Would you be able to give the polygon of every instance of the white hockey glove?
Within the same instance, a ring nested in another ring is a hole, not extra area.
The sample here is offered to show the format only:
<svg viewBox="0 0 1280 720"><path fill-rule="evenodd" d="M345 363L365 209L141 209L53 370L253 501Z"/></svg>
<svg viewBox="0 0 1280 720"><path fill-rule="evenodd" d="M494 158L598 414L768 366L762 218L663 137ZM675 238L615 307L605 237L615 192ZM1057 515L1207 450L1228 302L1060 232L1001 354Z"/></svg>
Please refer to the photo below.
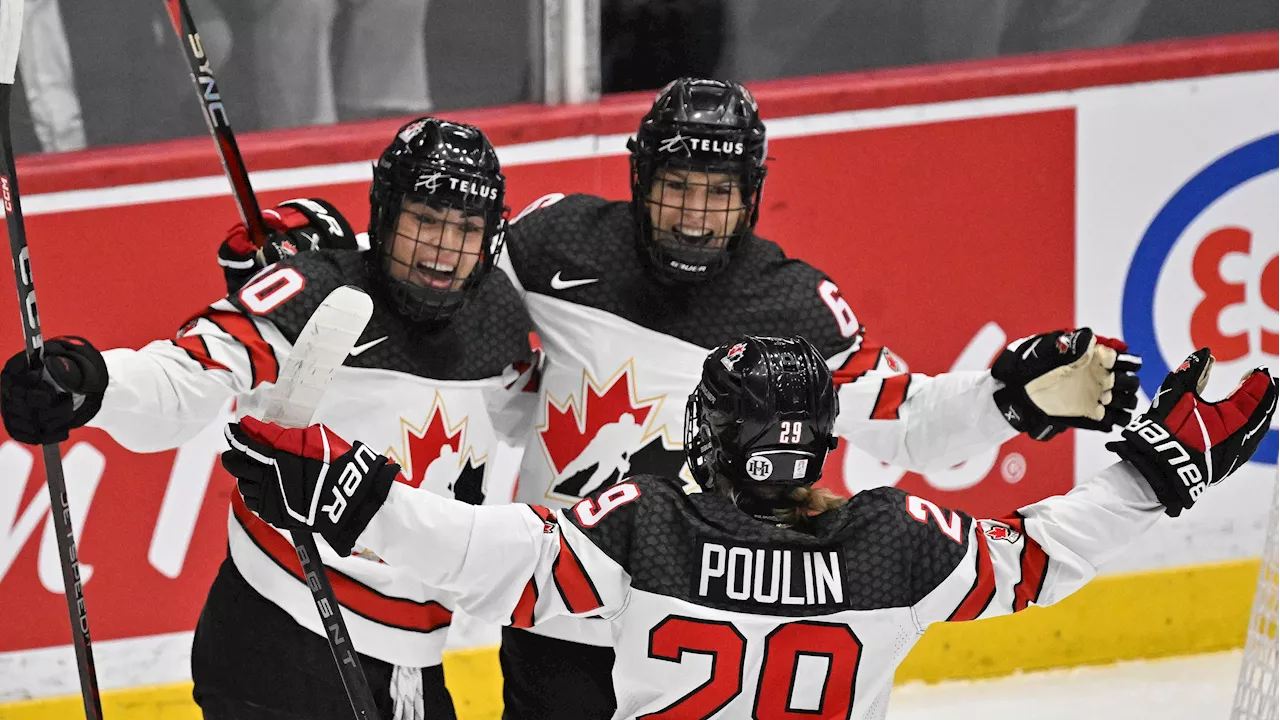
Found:
<svg viewBox="0 0 1280 720"><path fill-rule="evenodd" d="M1069 427L1102 431L1127 423L1136 405L1139 383L1137 372L1141 367L1141 357L1127 352L1127 345L1119 340L1097 336L1088 327L1072 331L1059 331L1023 338L1009 345L991 367L992 376L1006 385L994 394L995 403L1011 426L1037 440L1048 440Z"/></svg>

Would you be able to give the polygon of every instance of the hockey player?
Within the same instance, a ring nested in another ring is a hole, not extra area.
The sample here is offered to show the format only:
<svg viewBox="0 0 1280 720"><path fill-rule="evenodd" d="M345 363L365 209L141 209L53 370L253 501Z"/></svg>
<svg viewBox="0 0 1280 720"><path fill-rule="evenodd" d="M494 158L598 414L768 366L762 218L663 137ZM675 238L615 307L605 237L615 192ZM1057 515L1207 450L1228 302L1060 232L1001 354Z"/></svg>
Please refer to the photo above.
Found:
<svg viewBox="0 0 1280 720"><path fill-rule="evenodd" d="M907 373L906 365L867 332L836 285L825 274L754 234L765 175L766 137L754 97L739 84L682 78L662 90L641 123L631 146L631 202L611 202L589 195L547 195L521 214L513 226L501 264L522 292L546 354L537 425L526 445L516 500L565 508L594 488L613 484L628 472L675 476L684 464L681 434L683 400L697 384L705 353L742 335L801 335L816 346L832 371L842 403L834 432L883 462L918 471L949 467L1010 439L1020 431L1044 440L1068 426L1106 429L1125 421L1136 400L1138 358L1123 354L1123 344L1094 338L1089 331L1051 333L1023 341L989 372L952 373L933 377ZM562 618L529 631L504 627L501 653L506 717L510 720L603 719L612 714L611 637L607 622Z"/></svg>
<svg viewBox="0 0 1280 720"><path fill-rule="evenodd" d="M609 624L615 645L616 718L776 718L802 715L870 720L885 717L895 669L930 623L992 617L1056 602L1080 588L1164 513L1174 517L1250 458L1270 424L1277 398L1276 381L1263 369L1255 370L1221 403L1200 398L1212 361L1207 348L1197 352L1166 378L1153 405L1109 445L1122 460L1069 492L1024 507L1007 517L981 521L894 488L865 490L847 501L812 487L835 440L838 401L825 360L805 340L749 337L711 352L685 409L685 449L696 484L668 476L636 475L557 512L535 505L473 507L394 484L399 468L361 443L350 445L324 426L288 430L247 418L229 426L224 466L237 477L246 504L268 522L297 529L307 507L346 508L317 514L314 527L337 549L364 546L388 563L458 594L461 607L481 617L525 627L563 614L598 615ZM825 656L826 663L801 665L800 656Z"/></svg>
<svg viewBox="0 0 1280 720"><path fill-rule="evenodd" d="M230 295L204 309L171 340L156 341L140 350L118 349L100 353L82 338L49 339L43 361L52 384L18 354L4 367L0 407L8 433L24 443L64 441L70 429L86 424L102 429L131 451L148 452L175 447L214 421L233 396L240 414L260 407L307 319L330 291L350 283L374 297L374 315L342 369L336 373L316 417L347 434L367 438L402 467L401 483L416 493L428 488L474 502L482 500L486 461L492 459L499 440L530 424L521 394L538 364L530 343L530 320L505 274L492 271L505 231L504 179L490 141L475 127L426 117L404 125L373 167L369 252L320 250L298 254L260 271L241 288L242 277L228 272ZM215 578L195 633L192 661L195 697L209 720L256 718L350 718L350 707L290 541L249 512L236 495L228 516L229 554ZM452 718L455 712L442 678L441 655L453 604L448 595L348 547L336 554L321 542L321 552L383 718ZM266 215L279 232L269 245L274 254L334 244L315 235L352 233L329 205L296 200ZM219 253L227 271L250 271L255 260L240 228Z"/></svg>

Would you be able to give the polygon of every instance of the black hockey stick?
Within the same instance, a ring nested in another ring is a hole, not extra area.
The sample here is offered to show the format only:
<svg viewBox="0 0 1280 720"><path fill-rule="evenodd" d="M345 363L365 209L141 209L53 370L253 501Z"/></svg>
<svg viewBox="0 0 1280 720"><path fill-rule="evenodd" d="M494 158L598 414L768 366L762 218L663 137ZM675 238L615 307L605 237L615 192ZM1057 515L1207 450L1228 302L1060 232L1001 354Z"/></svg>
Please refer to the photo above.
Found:
<svg viewBox="0 0 1280 720"><path fill-rule="evenodd" d="M3 202L28 360L39 363L38 354L43 345L27 243L22 214L16 169L11 140L10 105L22 27L24 0L0 0L0 196ZM59 445L55 443L43 445L42 452L54 526L86 719L101 720L102 713L79 566Z"/></svg>
<svg viewBox="0 0 1280 720"><path fill-rule="evenodd" d="M184 0L164 0L171 22L188 63L192 80L201 103L207 125L214 139L243 221L255 244L261 248L267 235L267 230L223 103L197 30ZM353 651L349 633L312 533L292 530L291 539L324 627L328 630L325 635L356 717L361 720L375 720L379 715L357 655Z"/></svg>
<svg viewBox="0 0 1280 720"><path fill-rule="evenodd" d="M222 165L231 184L240 214L251 239L257 247L262 247L267 236L267 230L257 201L252 189L248 173L241 155L213 74L198 33L184 0L164 0L171 22L188 63L191 78L200 101L205 122L217 148Z"/></svg>

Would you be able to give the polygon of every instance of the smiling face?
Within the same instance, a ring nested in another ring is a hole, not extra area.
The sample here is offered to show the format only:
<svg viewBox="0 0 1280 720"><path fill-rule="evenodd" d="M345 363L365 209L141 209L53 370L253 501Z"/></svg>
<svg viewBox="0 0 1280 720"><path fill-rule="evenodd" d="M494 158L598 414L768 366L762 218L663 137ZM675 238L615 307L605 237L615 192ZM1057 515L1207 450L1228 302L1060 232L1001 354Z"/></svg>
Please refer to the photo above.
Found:
<svg viewBox="0 0 1280 720"><path fill-rule="evenodd" d="M745 221L747 209L743 200L741 184L736 176L725 173L711 173L673 168L667 168L658 172L651 185L647 204L653 229L659 238L703 248L722 248Z"/></svg>
<svg viewBox="0 0 1280 720"><path fill-rule="evenodd" d="M446 291L460 289L470 275L474 272L482 257L485 221L481 215L466 215L459 209L432 207L418 199L406 199L402 205L392 236L388 239L389 273L392 278L435 290Z"/></svg>

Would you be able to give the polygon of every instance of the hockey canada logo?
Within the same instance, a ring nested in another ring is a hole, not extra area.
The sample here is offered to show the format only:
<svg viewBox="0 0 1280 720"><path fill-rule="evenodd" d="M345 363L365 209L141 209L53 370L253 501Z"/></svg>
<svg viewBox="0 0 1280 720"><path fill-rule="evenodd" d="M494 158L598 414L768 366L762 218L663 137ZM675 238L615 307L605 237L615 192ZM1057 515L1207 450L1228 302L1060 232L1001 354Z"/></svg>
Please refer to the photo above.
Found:
<svg viewBox="0 0 1280 720"><path fill-rule="evenodd" d="M1021 539L1021 534L1007 525L992 521L982 521L983 531L987 538L991 540L1003 541L1011 544L1015 544Z"/></svg>
<svg viewBox="0 0 1280 720"><path fill-rule="evenodd" d="M548 391L545 409L545 422L537 428L543 452L555 478L550 489L552 497L581 498L601 487L611 485L632 473L650 473L675 476L684 465L684 453L679 442L669 437L666 425L655 423L665 396L636 399L633 361L628 361L619 371L602 383L584 371L580 391L561 400Z"/></svg>
<svg viewBox="0 0 1280 720"><path fill-rule="evenodd" d="M732 371L735 369L736 363L740 360L746 349L746 344L740 342L731 347L727 352L725 357L721 359L721 363L727 370Z"/></svg>
<svg viewBox="0 0 1280 720"><path fill-rule="evenodd" d="M437 394L429 411L419 423L402 417L400 422L402 435L400 448L388 448L386 455L401 466L403 472L397 480L415 488L421 487L437 494L473 504L481 504L484 498L483 485L486 457L476 458L467 440L467 419L465 415L456 425L451 423L443 399Z"/></svg>

